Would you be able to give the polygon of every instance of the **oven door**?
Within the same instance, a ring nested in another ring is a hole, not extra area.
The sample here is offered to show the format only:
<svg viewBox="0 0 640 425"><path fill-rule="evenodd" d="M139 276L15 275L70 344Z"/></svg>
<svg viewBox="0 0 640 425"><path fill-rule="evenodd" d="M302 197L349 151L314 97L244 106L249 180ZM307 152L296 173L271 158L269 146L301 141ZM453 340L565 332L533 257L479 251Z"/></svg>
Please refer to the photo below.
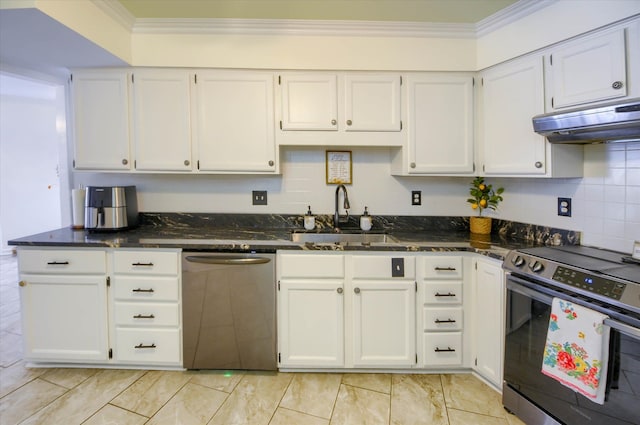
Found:
<svg viewBox="0 0 640 425"><path fill-rule="evenodd" d="M611 327L609 360L605 403L601 405L593 402L541 373L545 343L553 297L558 297L590 307L582 301L507 273L507 289L503 405L529 425L562 423L570 425L599 424L613 425L618 424L640 424L640 330L614 320L606 319L605 324Z"/></svg>

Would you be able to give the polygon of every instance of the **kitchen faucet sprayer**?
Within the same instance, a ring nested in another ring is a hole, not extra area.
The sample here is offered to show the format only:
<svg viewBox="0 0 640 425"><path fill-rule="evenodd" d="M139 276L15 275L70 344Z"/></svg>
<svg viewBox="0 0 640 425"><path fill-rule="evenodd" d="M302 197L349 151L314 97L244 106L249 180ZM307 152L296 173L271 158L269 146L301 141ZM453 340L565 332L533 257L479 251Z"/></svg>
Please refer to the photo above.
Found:
<svg viewBox="0 0 640 425"><path fill-rule="evenodd" d="M349 203L347 191L346 187L342 183L336 188L335 199L334 226L334 229L339 230L338 225L340 223L344 223L348 222L349 216L350 203ZM339 211L339 195L341 188L345 196L344 197L343 207L346 214L346 218L341 218Z"/></svg>

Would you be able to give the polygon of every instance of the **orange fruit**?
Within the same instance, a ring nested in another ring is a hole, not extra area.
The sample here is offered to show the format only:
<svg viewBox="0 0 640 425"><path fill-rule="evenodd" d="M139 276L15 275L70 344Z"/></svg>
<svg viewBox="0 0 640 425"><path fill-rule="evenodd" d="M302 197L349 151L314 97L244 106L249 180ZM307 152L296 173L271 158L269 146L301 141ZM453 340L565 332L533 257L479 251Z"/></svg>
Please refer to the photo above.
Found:
<svg viewBox="0 0 640 425"><path fill-rule="evenodd" d="M485 199L481 199L483 200L480 200L480 205L483 209L484 208L487 206L487 201Z"/></svg>
<svg viewBox="0 0 640 425"><path fill-rule="evenodd" d="M474 210L478 208L478 204L477 203L473 203L471 206Z"/></svg>

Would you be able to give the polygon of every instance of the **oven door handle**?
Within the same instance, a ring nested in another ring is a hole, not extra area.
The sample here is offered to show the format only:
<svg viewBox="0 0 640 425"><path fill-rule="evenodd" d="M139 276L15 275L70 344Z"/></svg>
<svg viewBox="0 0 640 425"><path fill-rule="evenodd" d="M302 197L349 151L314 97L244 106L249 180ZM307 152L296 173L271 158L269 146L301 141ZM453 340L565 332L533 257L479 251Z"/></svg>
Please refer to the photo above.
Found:
<svg viewBox="0 0 640 425"><path fill-rule="evenodd" d="M507 272L506 277L506 284L507 290L511 290L513 291L529 297L537 301L542 302L548 305L552 304L553 297L539 292L526 286L525 286L528 282L517 277ZM640 330L634 327L610 318L606 318L603 322L605 325L624 334L636 339L640 339Z"/></svg>

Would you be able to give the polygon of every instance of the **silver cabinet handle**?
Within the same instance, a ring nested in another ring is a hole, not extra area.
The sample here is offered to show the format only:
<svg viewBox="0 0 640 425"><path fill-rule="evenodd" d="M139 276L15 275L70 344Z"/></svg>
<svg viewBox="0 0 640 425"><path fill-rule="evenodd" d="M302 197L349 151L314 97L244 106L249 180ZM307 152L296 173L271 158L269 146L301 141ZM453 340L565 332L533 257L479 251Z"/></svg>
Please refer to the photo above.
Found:
<svg viewBox="0 0 640 425"><path fill-rule="evenodd" d="M332 125L336 125L337 121L334 119L332 119L331 122Z"/></svg>
<svg viewBox="0 0 640 425"><path fill-rule="evenodd" d="M542 162L538 161L536 162L534 163L536 164L534 164L536 168L542 168L543 164Z"/></svg>
<svg viewBox="0 0 640 425"><path fill-rule="evenodd" d="M122 159L122 163L123 165L127 165L128 164L128 160L126 159Z"/></svg>
<svg viewBox="0 0 640 425"><path fill-rule="evenodd" d="M360 292L360 288L356 287L355 289L354 287L354 292L355 294L359 294Z"/></svg>
<svg viewBox="0 0 640 425"><path fill-rule="evenodd" d="M156 348L155 342L150 345L145 345L141 343L140 344L133 347L136 349L154 348Z"/></svg>
<svg viewBox="0 0 640 425"><path fill-rule="evenodd" d="M152 319L156 317L152 314L146 315L138 314L133 316L134 319Z"/></svg>
<svg viewBox="0 0 640 425"><path fill-rule="evenodd" d="M416 168L416 164L417 163L414 162L410 163L410 168Z"/></svg>
<svg viewBox="0 0 640 425"><path fill-rule="evenodd" d="M274 166L275 162L272 160L271 159L268 163L269 166Z"/></svg>
<svg viewBox="0 0 640 425"><path fill-rule="evenodd" d="M621 81L616 81L612 83L612 88L617 90L622 88L623 86L623 82Z"/></svg>
<svg viewBox="0 0 640 425"><path fill-rule="evenodd" d="M337 292L338 294L342 294L343 292L343 288L339 287L338 289L337 287Z"/></svg>
<svg viewBox="0 0 640 425"><path fill-rule="evenodd" d="M185 166L189 166L190 165L190 161L189 160L185 160L184 163Z"/></svg>
<svg viewBox="0 0 640 425"><path fill-rule="evenodd" d="M350 126L352 125L352 120L347 120L346 123L349 127Z"/></svg>

